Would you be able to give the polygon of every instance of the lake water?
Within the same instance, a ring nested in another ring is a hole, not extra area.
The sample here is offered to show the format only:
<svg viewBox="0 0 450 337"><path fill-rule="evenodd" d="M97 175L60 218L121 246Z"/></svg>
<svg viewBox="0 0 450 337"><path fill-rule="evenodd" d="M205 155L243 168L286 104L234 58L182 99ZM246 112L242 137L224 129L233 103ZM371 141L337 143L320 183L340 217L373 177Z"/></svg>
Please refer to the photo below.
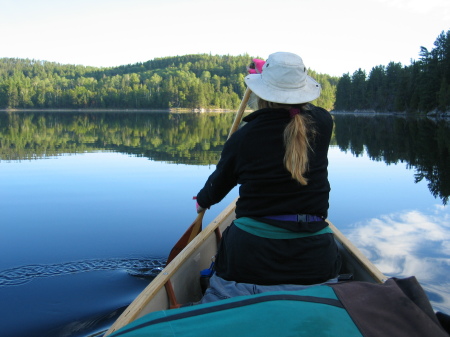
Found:
<svg viewBox="0 0 450 337"><path fill-rule="evenodd" d="M0 112L0 324L3 336L96 336L101 334L158 272L173 245L196 216L193 198L213 171L233 119L233 114L191 114L123 112L105 113L69 112ZM422 118L384 115L362 116L334 114L335 128L329 154L329 176L331 187L329 219L388 276L402 277L417 276L436 310L450 313L450 214L447 203L450 192L450 123ZM235 188L220 204L212 207L205 215L204 226L239 194Z"/></svg>

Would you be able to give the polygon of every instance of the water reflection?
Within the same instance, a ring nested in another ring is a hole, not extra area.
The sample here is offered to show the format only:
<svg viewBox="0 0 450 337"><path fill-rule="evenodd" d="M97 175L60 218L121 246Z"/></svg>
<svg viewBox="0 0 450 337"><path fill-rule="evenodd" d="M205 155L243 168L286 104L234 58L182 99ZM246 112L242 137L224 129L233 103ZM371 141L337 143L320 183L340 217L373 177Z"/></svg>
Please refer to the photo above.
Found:
<svg viewBox="0 0 450 337"><path fill-rule="evenodd" d="M436 198L440 198L443 204L447 204L450 193L450 176L448 172L450 165L450 124L444 120L435 120L411 117L407 118L387 115L364 116L344 115L334 115L335 121L335 135L334 142L342 151L349 151L356 156L362 155L365 151L371 160L378 161L383 161L387 164L407 163L408 167L415 169L415 183L426 180L431 194Z"/></svg>
<svg viewBox="0 0 450 337"><path fill-rule="evenodd" d="M148 284L147 274L159 266L153 257L165 255L195 217L192 197L202 185L218 160L235 114L101 113L72 112L68 113L0 113L0 224L2 231L0 250L4 257L0 266L0 298L4 316L1 323L6 335L19 336L40 331L42 336L53 335L44 332L60 325L64 329L74 329L71 322L77 321L77 329L128 304ZM449 194L448 170L450 135L448 124L422 119L375 115L371 117L335 115L334 145L330 150L330 177L332 181L331 220L375 262L383 272L392 276L416 275L432 300L434 307L448 313L450 307L448 274L450 249L448 208L441 205L429 212L424 210L440 198L445 205ZM204 224L209 223L236 195L207 211ZM346 226L369 217L373 219L350 227ZM28 324L18 324L16 312L21 312L20 320Z"/></svg>
<svg viewBox="0 0 450 337"><path fill-rule="evenodd" d="M115 112L103 113L50 113L46 113L0 113L0 160L25 160L45 158L70 153L78 153L108 150L148 158L155 161L200 165L216 165L233 118L233 113L213 114L126 113ZM435 121L425 118L408 118L386 115L364 116L344 115L334 115L335 129L332 143L344 151L349 151L357 157L366 152L373 161L384 161L387 165L402 162L407 163L408 167L415 169L415 182L427 181L430 192L436 198L440 198L443 204L447 204L450 193L450 176L447 172L450 167L450 127L446 121Z"/></svg>
<svg viewBox="0 0 450 337"><path fill-rule="evenodd" d="M21 160L38 159L70 153L94 152L100 150L106 150L146 157L152 160L179 163L202 165L216 164L233 118L233 114L228 113L220 114L180 114L158 113L80 113L76 112L56 113L43 112L39 113L0 113L0 160Z"/></svg>
<svg viewBox="0 0 450 337"><path fill-rule="evenodd" d="M450 262L450 215L446 206L437 206L428 213L413 210L392 214L388 214L362 222L354 224L349 231L347 237L381 270L387 275L393 277L407 277L411 275L415 275L427 292L434 306L438 310L447 311L450 304L450 276L449 272Z"/></svg>

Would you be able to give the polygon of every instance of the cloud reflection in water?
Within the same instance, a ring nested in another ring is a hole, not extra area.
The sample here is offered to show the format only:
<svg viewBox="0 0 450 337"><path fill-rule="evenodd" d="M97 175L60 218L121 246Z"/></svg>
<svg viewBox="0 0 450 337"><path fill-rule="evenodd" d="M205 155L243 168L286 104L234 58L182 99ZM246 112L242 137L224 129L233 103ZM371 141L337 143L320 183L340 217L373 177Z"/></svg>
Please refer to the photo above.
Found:
<svg viewBox="0 0 450 337"><path fill-rule="evenodd" d="M400 213L383 215L378 218L373 218L353 225L351 231L347 236L385 275L392 277L404 277L415 276L426 291L435 309L443 312L450 313L450 217L447 206L437 205L428 215L415 210L405 211Z"/></svg>

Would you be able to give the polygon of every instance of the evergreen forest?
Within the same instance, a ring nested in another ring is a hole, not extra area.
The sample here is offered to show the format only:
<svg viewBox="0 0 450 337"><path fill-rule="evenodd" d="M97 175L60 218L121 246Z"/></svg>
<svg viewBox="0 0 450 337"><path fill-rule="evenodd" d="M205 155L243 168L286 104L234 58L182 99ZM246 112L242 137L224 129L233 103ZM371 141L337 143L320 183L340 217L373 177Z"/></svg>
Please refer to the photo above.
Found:
<svg viewBox="0 0 450 337"><path fill-rule="evenodd" d="M8 58L0 58L0 109L121 109L178 110L212 109L233 110L237 109L245 90L244 78L247 73L247 67L253 58L248 55L231 56L223 55L196 54L152 59L146 62L107 68L99 68L26 59ZM439 34L431 51L424 47L420 47L419 58L407 66L393 62L373 67L368 74L360 68L351 75L347 73L339 78L309 70L309 74L322 85L322 96L313 103L330 110L341 111L420 112L427 113L432 111L443 112L450 110L450 30Z"/></svg>
<svg viewBox="0 0 450 337"><path fill-rule="evenodd" d="M434 48L430 51L424 47L420 47L419 60L411 62L410 66L403 66L399 63L391 62L386 66L380 65L373 67L368 75L363 70L359 69L352 74L346 73L341 77L337 86L336 95L335 110L342 111L411 112L427 113L432 112L450 112L450 31L440 33L434 43Z"/></svg>
<svg viewBox="0 0 450 337"><path fill-rule="evenodd" d="M147 62L108 68L99 68L76 65L64 65L52 62L24 59L0 58L0 109L156 109L215 109L234 110L238 108L245 90L244 78L247 74L247 67L253 58L248 55L234 56L224 56L201 54L159 58ZM332 110L335 99L336 86L339 78L317 73L311 70L308 72L322 85L323 95L313 103Z"/></svg>

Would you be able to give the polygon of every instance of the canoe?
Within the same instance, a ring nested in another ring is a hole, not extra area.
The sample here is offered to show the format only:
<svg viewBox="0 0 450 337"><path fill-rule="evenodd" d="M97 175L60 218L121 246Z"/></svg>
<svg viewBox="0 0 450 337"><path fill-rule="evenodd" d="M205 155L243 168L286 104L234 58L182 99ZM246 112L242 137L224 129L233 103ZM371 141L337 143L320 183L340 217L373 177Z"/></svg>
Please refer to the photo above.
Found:
<svg viewBox="0 0 450 337"><path fill-rule="evenodd" d="M170 262L126 309L103 336L107 336L135 320L149 313L169 309L181 304L199 301L202 296L202 290L200 282L200 271L209 267L217 249L221 234L232 222L235 218L235 206L236 200L227 207ZM341 274L352 274L354 280L375 283L384 283L388 278L378 270L330 221L329 223L343 259Z"/></svg>

